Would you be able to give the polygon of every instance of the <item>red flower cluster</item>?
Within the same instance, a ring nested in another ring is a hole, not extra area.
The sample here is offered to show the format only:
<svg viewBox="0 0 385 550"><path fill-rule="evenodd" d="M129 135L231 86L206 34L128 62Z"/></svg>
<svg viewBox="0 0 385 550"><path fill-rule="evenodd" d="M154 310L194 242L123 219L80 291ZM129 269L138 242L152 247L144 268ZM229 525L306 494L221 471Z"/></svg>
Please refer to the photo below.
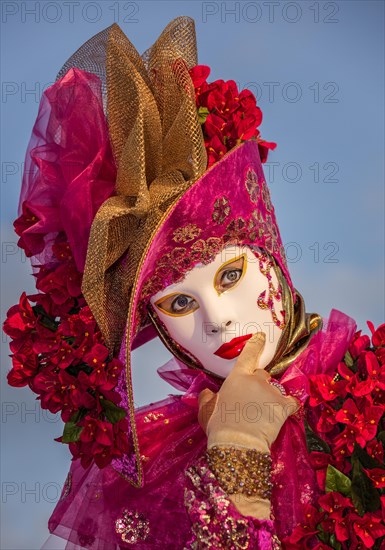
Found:
<svg viewBox="0 0 385 550"><path fill-rule="evenodd" d="M298 525L284 543L284 548L288 550L310 548L344 550L374 548L385 550L385 466L384 459L385 423L385 323L375 330L373 324L368 322L372 335L371 339L360 331L355 334L343 361L339 363L334 375L314 375L310 377L310 406L313 434L317 441L317 449L310 454L312 465L316 472L319 487L323 494L318 500L319 509L309 505L304 508L305 523Z"/></svg>
<svg viewBox="0 0 385 550"><path fill-rule="evenodd" d="M350 498L345 497L339 492L329 492L319 498L318 502L320 509L308 504L304 506L304 513L306 520L302 525L297 526L290 536L284 540L283 546L284 550L296 550L310 548L320 550L344 549L361 550L372 548L376 545L379 550L385 550L385 541L380 539L385 535L385 496L380 497L381 501L379 510L373 513L368 512L363 516L357 514Z"/></svg>
<svg viewBox="0 0 385 550"><path fill-rule="evenodd" d="M3 329L12 339L10 346L13 367L8 374L8 384L17 387L28 386L38 395L42 408L54 413L61 412L62 419L65 423L63 435L57 440L68 444L74 457L80 458L85 468L94 461L101 468L110 463L113 458L121 456L129 450L127 431L126 411L119 406L121 397L115 390L123 365L117 358L110 359L108 350L103 343L103 338L81 292L82 275L78 272L68 244L62 231L52 246L53 258L49 265L37 266L36 286L40 293L28 296L23 291L18 305L9 308ZM30 221L39 224L38 216L30 220L30 211L24 207L22 216L15 222L15 227L21 236L20 243L30 256L41 250L41 238L26 245L24 231L31 226Z"/></svg>
<svg viewBox="0 0 385 550"><path fill-rule="evenodd" d="M241 142L251 139L257 140L262 163L266 161L269 149L275 149L277 143L267 142L261 139L258 127L262 121L262 113L256 102L255 96L248 90L239 91L235 82L231 80L226 82L221 79L207 84L207 79L210 73L210 67L198 64L189 71L194 85L199 118L202 126L208 158L208 167L219 160L228 151Z"/></svg>

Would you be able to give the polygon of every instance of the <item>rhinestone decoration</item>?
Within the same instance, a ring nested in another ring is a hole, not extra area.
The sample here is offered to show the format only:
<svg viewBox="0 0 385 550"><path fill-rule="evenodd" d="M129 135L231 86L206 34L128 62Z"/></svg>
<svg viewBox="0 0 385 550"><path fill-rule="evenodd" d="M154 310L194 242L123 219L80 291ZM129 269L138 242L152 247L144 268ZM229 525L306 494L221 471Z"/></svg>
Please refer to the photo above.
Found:
<svg viewBox="0 0 385 550"><path fill-rule="evenodd" d="M149 525L149 521L145 518L143 514L125 509L122 517L116 520L115 525L116 532L121 535L122 541L128 544L136 544L140 541L144 541L148 537L150 530Z"/></svg>
<svg viewBox="0 0 385 550"><path fill-rule="evenodd" d="M261 452L254 449L240 449L233 447L226 448L214 446L206 452L208 463L222 489L228 494L242 493L250 496L257 495L265 499L270 499L272 486L271 479L271 465L272 463L270 454Z"/></svg>

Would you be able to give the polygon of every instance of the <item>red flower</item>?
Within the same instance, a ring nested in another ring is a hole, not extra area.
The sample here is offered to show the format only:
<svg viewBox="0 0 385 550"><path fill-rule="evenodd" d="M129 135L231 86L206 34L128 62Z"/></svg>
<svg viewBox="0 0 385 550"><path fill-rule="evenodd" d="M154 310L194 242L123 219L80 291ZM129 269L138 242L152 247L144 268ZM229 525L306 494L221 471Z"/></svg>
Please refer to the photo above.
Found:
<svg viewBox="0 0 385 550"><path fill-rule="evenodd" d="M8 310L6 319L3 325L4 332L13 339L16 339L24 337L26 333L30 333L35 328L37 323L37 319L28 300L26 292L23 292L20 297L19 304L13 306Z"/></svg>
<svg viewBox="0 0 385 550"><path fill-rule="evenodd" d="M97 327L96 322L91 314L88 306L82 308L78 314L72 314L62 320L58 332L62 338L69 339L72 341L72 346L79 349L80 356L84 355L95 344L101 340L101 334Z"/></svg>
<svg viewBox="0 0 385 550"><path fill-rule="evenodd" d="M64 262L68 261L73 259L73 256L71 248L68 242L64 241L66 242L57 242L52 246L52 250L53 254L59 261Z"/></svg>
<svg viewBox="0 0 385 550"><path fill-rule="evenodd" d="M37 354L51 354L57 351L60 345L60 336L57 331L53 331L40 324L37 324L36 329L36 334L33 335L33 351Z"/></svg>
<svg viewBox="0 0 385 550"><path fill-rule="evenodd" d="M373 323L369 321L367 321L367 323L372 333L372 340L373 346L385 346L385 323L381 325L376 329L374 327Z"/></svg>
<svg viewBox="0 0 385 550"><path fill-rule="evenodd" d="M33 204L25 200L22 205L22 215L14 221L14 227L16 234L20 236L17 245L24 250L26 255L28 257L41 253L45 246L44 236L49 233L59 231L61 228L60 216L59 218L57 208Z"/></svg>
<svg viewBox="0 0 385 550"><path fill-rule="evenodd" d="M77 425L84 426L80 434L80 440L74 444L70 444L71 451L75 457L80 457L83 467L88 467L93 459L99 468L103 468L109 464L113 458L122 456L125 453L129 453L129 444L127 434L128 426L125 418L113 424L112 424L88 415Z"/></svg>
<svg viewBox="0 0 385 550"><path fill-rule="evenodd" d="M206 146L208 157L208 167L217 162L225 154L227 150L225 145L221 141L218 136L214 136L210 141L206 142Z"/></svg>
<svg viewBox="0 0 385 550"><path fill-rule="evenodd" d="M306 548L306 542L320 532L317 526L325 516L325 512L320 512L313 506L309 504L305 504L303 509L305 518L303 523L296 526L289 537L284 540L285 548L295 548L297 544L301 542L298 548Z"/></svg>
<svg viewBox="0 0 385 550"><path fill-rule="evenodd" d="M381 488L385 488L385 469L381 468L373 468L371 469L365 469L365 471L370 479L374 482L374 486L378 489Z"/></svg>
<svg viewBox="0 0 385 550"><path fill-rule="evenodd" d="M93 387L96 388L107 397L106 392L110 391L116 387L118 381L119 375L124 365L117 359L113 359L112 361L108 363L107 367L103 366L97 366L89 376L90 381ZM120 400L120 394L115 394L119 402ZM115 403L117 399L113 399ZM108 398L110 398L109 394Z"/></svg>
<svg viewBox="0 0 385 550"><path fill-rule="evenodd" d="M337 492L333 491L326 494L320 497L318 501L322 508L327 512L329 517L333 518L338 520L341 516L341 513L347 509L353 509L354 507L351 500Z"/></svg>
<svg viewBox="0 0 385 550"><path fill-rule="evenodd" d="M325 520L322 521L322 526L324 530L331 533L335 533L338 541L342 542L349 539L349 531L347 518L347 514L349 511L355 509L350 499L337 492L330 492L318 498L318 501L321 506L328 514Z"/></svg>
<svg viewBox="0 0 385 550"><path fill-rule="evenodd" d="M322 409L321 415L317 423L317 430L322 433L326 433L332 431L336 423L336 412L331 406L325 405Z"/></svg>
<svg viewBox="0 0 385 550"><path fill-rule="evenodd" d="M325 374L313 375L309 377L310 383L310 405L313 407L326 401L334 401L337 397L346 393L345 390L346 384L345 380L335 381L333 377Z"/></svg>
<svg viewBox="0 0 385 550"><path fill-rule="evenodd" d="M361 331L357 331L353 337L352 341L349 346L348 350L350 353L353 359L357 358L362 351L370 347L370 340L368 336L366 335L361 336Z"/></svg>
<svg viewBox="0 0 385 550"><path fill-rule="evenodd" d="M8 383L12 386L17 387L21 387L25 386L31 382L38 371L39 365L38 357L34 352L32 346L32 341L29 337L21 342L19 339L19 349L12 357L13 368L9 372L7 376Z"/></svg>
<svg viewBox="0 0 385 550"><path fill-rule="evenodd" d="M62 317L61 308L57 307L50 296L44 293L36 293L38 294L29 295L28 297L31 302L36 302L36 304L41 306L44 310L47 315L53 319L57 317ZM63 314L67 312L71 307L71 303L69 308L63 308ZM40 268L41 270L41 265Z"/></svg>
<svg viewBox="0 0 385 550"><path fill-rule="evenodd" d="M34 378L32 386L33 391L38 394L43 409L48 409L50 412L55 413L59 411L63 408L64 401L62 387L58 375L57 369L50 367L46 367Z"/></svg>
<svg viewBox="0 0 385 550"><path fill-rule="evenodd" d="M269 150L274 150L277 146L278 145L274 142L268 142L258 137L257 139L258 145L261 161L261 163L265 163L267 161L268 155Z"/></svg>
<svg viewBox="0 0 385 550"><path fill-rule="evenodd" d="M113 442L113 431L112 424L98 419L93 418L88 415L78 424L83 426L83 429L80 435L80 440L83 442L93 442L95 441L100 444L106 446L110 446Z"/></svg>
<svg viewBox="0 0 385 550"><path fill-rule="evenodd" d="M42 268L37 276L36 288L47 294L49 294L55 303L61 305L75 297L79 296L81 293L81 285L82 275L77 271L74 262L69 262L67 263L61 264L54 269L50 269Z"/></svg>
<svg viewBox="0 0 385 550"><path fill-rule="evenodd" d="M62 338L60 345L55 354L50 357L50 361L61 369L65 369L72 364L79 364L82 353L64 340Z"/></svg>
<svg viewBox="0 0 385 550"><path fill-rule="evenodd" d="M356 377L351 386L351 393L355 396L361 396L369 394L376 388L385 390L385 367L381 367L375 354L371 351L362 351L359 357L358 362L359 368L365 379L361 381Z"/></svg>
<svg viewBox="0 0 385 550"><path fill-rule="evenodd" d="M89 409L95 407L95 399L87 391L90 386L88 378L83 371L79 373L78 377L73 376L63 370L59 371L51 366L43 369L34 379L32 388L38 394L43 409L47 409L54 414L62 409L62 417L64 421L68 421L73 412L82 407Z"/></svg>
<svg viewBox="0 0 385 550"><path fill-rule="evenodd" d="M384 463L384 450L383 446L380 442L375 439L374 439L368 443L366 447L366 450L371 457L372 457L380 463Z"/></svg>
<svg viewBox="0 0 385 550"><path fill-rule="evenodd" d="M232 134L234 138L244 141L253 137L255 133L255 128L257 120L257 115L251 114L247 116L238 112L235 114L233 124L233 132Z"/></svg>
<svg viewBox="0 0 385 550"><path fill-rule="evenodd" d="M377 539L385 534L385 525L383 525L381 519L372 513L366 513L362 518L357 514L353 513L350 518L352 521L352 525L355 533L362 541L366 549L367 548L372 548L376 540Z"/></svg>
<svg viewBox="0 0 385 550"><path fill-rule="evenodd" d="M310 462L312 467L315 471L319 488L324 492L325 490L327 468L329 464L333 466L340 471L346 474L348 474L351 468L350 464L347 460L342 461L330 454L316 451L312 451L309 456Z"/></svg>
<svg viewBox="0 0 385 550"><path fill-rule="evenodd" d="M228 151L240 143L249 139L256 139L258 143L262 162L266 161L269 149L274 149L277 145L272 142L266 142L261 139L258 127L262 121L262 113L256 102L255 96L248 90L239 91L234 80L225 81L219 80L207 84L207 78L210 72L209 66L196 66L189 71L195 88L196 101L205 141L205 145L208 155L208 167L218 161Z"/></svg>
<svg viewBox="0 0 385 550"><path fill-rule="evenodd" d="M336 421L347 424L347 428L335 439L336 448L346 445L349 451L352 452L354 445L354 441L357 441L360 446L364 447L366 443L375 437L379 420L382 416L384 408L379 406L373 405L368 399L364 400L359 410L356 403L353 399L348 398L341 409L336 414Z"/></svg>
<svg viewBox="0 0 385 550"><path fill-rule="evenodd" d="M92 348L88 353L84 355L84 362L93 367L94 368L104 369L109 353L109 351L104 345L97 343Z"/></svg>
<svg viewBox="0 0 385 550"><path fill-rule="evenodd" d="M197 65L190 69L189 73L192 79L195 88L200 88L204 82L206 82L207 79L210 73L211 72L210 67L203 65Z"/></svg>

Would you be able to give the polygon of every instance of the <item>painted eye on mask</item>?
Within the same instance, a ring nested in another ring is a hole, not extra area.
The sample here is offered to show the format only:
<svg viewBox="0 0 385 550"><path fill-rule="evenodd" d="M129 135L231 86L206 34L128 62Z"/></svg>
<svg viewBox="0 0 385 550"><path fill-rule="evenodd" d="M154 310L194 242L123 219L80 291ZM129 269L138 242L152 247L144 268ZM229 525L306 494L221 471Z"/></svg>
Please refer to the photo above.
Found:
<svg viewBox="0 0 385 550"><path fill-rule="evenodd" d="M230 270L226 270L222 275L220 283L223 287L233 286L235 283L239 281L241 276L242 276L242 270L240 269L234 269Z"/></svg>
<svg viewBox="0 0 385 550"><path fill-rule="evenodd" d="M236 259L225 263L220 267L216 274L214 278L214 286L218 294L220 294L225 291L234 287L239 283L246 271L247 261L246 254L244 254Z"/></svg>
<svg viewBox="0 0 385 550"><path fill-rule="evenodd" d="M194 311L200 307L198 303L191 295L183 294L173 293L155 302L155 306L168 315L175 316L179 316L186 315Z"/></svg>

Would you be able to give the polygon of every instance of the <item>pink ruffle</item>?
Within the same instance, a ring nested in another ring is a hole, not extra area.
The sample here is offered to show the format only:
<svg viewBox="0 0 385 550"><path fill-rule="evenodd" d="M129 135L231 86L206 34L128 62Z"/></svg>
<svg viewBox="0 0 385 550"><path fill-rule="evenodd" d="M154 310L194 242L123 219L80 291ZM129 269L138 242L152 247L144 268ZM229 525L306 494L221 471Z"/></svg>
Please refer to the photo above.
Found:
<svg viewBox="0 0 385 550"><path fill-rule="evenodd" d="M67 236L78 270L83 273L91 225L97 211L103 202L115 192L116 169L111 148L106 118L103 111L101 81L97 76L73 67L64 76L45 91L41 100L37 117L26 153L25 165L19 204L19 216L31 212L35 215L36 222L25 230L22 239L28 255L42 264L50 262L52 258L52 244L59 231L64 231Z"/></svg>

